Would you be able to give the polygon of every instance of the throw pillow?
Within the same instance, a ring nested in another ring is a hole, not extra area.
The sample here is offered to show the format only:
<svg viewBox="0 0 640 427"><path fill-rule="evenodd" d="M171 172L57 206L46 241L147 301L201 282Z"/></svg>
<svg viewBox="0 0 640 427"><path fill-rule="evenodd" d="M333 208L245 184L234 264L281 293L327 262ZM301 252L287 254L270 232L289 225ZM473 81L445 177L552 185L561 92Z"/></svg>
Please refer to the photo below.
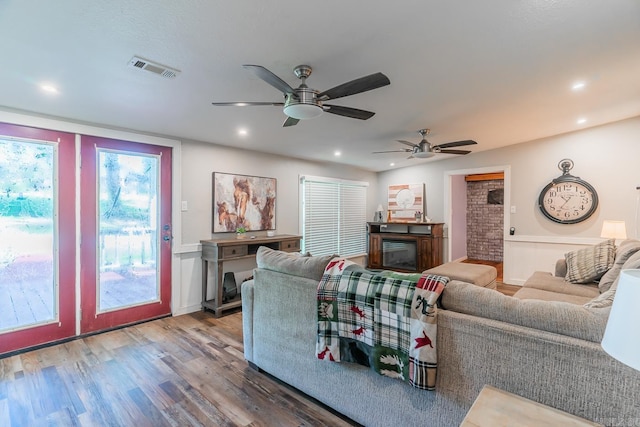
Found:
<svg viewBox="0 0 640 427"><path fill-rule="evenodd" d="M608 307L612 305L615 294L615 289L609 289L591 300L583 305L583 307L588 308L601 308Z"/></svg>
<svg viewBox="0 0 640 427"><path fill-rule="evenodd" d="M620 271L628 269L640 269L640 251L635 252L622 266ZM613 282L610 288L610 290L616 291L619 280L619 273Z"/></svg>
<svg viewBox="0 0 640 427"><path fill-rule="evenodd" d="M615 254L615 239L610 239L590 247L570 252L564 255L567 266L567 273L564 279L570 282L579 284L586 283L590 283L602 277L613 265Z"/></svg>
<svg viewBox="0 0 640 427"><path fill-rule="evenodd" d="M599 282L599 291L602 293L610 289L613 283L618 277L623 266L627 261L629 259L640 250L640 241L632 239L628 239L620 243L616 250L615 261L613 266L602 277ZM630 266L625 268L631 268Z"/></svg>

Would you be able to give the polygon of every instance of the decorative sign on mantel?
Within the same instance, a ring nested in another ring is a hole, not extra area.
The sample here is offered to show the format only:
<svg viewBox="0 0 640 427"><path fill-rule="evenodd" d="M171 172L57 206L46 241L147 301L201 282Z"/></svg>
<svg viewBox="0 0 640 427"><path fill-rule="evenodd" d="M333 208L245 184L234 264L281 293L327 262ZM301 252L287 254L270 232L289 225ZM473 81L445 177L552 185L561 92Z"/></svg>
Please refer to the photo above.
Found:
<svg viewBox="0 0 640 427"><path fill-rule="evenodd" d="M388 202L389 220L392 222L421 222L416 218L422 218L424 211L424 183L419 183L415 184L402 184L390 185L388 188Z"/></svg>

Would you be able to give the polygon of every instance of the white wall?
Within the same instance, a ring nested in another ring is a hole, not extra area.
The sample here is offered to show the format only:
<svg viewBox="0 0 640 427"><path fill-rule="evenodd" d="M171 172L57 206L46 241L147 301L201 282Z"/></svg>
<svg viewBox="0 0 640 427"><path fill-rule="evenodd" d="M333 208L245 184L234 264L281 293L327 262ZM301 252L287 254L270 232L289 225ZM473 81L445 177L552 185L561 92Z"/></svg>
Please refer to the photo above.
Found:
<svg viewBox="0 0 640 427"><path fill-rule="evenodd" d="M510 196L510 206L516 206L516 214L509 214L505 226L506 231L512 226L516 228L515 236L505 235L505 282L521 284L533 270L553 271L548 258L562 257L566 248L561 242L571 242L571 246L589 244L599 237L603 220L608 219L626 221L629 237L638 237L635 215L640 183L640 168L638 164L640 157L640 116L610 124L506 147L380 173L378 177L378 197L385 201L387 185L408 182L425 182L428 214L435 222L446 222L445 191L445 175L451 171L480 168L488 168L505 165L510 167L510 194L506 194L508 185L505 181L505 203ZM557 224L545 218L536 207L539 193L549 181L562 174L557 165L562 158L571 158L576 165L570 174L581 177L593 185L598 193L600 201L599 207L592 217L582 223L571 225ZM540 250L522 251L523 247L540 246L550 247L551 254L545 257L539 256Z"/></svg>
<svg viewBox="0 0 640 427"><path fill-rule="evenodd" d="M218 237L230 237L230 234L211 234L212 208L212 172L220 172L277 178L276 225L276 234L300 234L299 213L299 175L311 175L369 182L367 197L367 211L372 221L378 202L377 177L375 173L337 164L326 164L258 153L193 141L182 141L182 200L187 201L188 211L181 212L182 230L182 239L180 247L175 249L181 258L181 276L180 299L173 313L183 313L199 309L201 300L201 278L200 241ZM254 264L245 262L241 265L230 265L229 268L241 272L236 278L240 281L240 276L249 274Z"/></svg>
<svg viewBox="0 0 640 427"><path fill-rule="evenodd" d="M427 215L437 222L446 222L445 193L449 191L451 171L475 170L485 168L508 167L511 175L505 175L505 200L517 209L516 214L509 214L504 228L516 227L515 236L505 235L505 282L520 284L535 270L553 271L552 262L568 250L598 241L603 219L625 220L629 237L639 237L635 220L640 182L640 169L637 164L640 157L640 117L570 133L483 152L427 163L377 174L337 164L326 164L268 155L193 141L179 141L122 130L114 130L9 112L0 111L0 121L72 132L173 146L176 159L174 170L174 260L172 309L175 315L199 309L201 296L200 240L213 238L211 232L212 198L211 181L213 171L272 177L278 179L276 223L278 233L299 234L298 176L304 174L370 182L366 208L372 218L377 204L386 204L388 184L426 182ZM551 222L538 211L537 202L539 193L550 180L560 175L557 165L562 158L570 158L576 163L571 173L590 182L598 192L601 205L591 218L581 224L563 225ZM189 210L181 212L179 203L187 200Z"/></svg>

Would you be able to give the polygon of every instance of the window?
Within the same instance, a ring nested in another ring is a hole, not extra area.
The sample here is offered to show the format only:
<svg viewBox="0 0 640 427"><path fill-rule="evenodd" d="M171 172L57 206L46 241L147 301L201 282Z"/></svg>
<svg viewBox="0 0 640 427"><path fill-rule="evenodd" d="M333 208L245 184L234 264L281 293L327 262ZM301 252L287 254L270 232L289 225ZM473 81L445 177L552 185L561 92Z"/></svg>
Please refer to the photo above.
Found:
<svg viewBox="0 0 640 427"><path fill-rule="evenodd" d="M310 176L301 176L302 222L302 250L317 255L325 255L338 254L342 256L354 256L366 254L366 196L368 183Z"/></svg>

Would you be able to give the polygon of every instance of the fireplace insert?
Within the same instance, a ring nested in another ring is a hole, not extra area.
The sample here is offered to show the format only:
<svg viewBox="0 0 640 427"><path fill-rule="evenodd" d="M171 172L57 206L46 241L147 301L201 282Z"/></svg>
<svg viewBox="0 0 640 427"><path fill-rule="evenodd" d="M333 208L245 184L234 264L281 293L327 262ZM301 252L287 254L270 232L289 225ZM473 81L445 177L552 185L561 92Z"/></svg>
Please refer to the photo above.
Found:
<svg viewBox="0 0 640 427"><path fill-rule="evenodd" d="M409 240L389 239L383 238L382 243L382 263L384 268L408 270L416 270L418 265L417 260L417 242Z"/></svg>

